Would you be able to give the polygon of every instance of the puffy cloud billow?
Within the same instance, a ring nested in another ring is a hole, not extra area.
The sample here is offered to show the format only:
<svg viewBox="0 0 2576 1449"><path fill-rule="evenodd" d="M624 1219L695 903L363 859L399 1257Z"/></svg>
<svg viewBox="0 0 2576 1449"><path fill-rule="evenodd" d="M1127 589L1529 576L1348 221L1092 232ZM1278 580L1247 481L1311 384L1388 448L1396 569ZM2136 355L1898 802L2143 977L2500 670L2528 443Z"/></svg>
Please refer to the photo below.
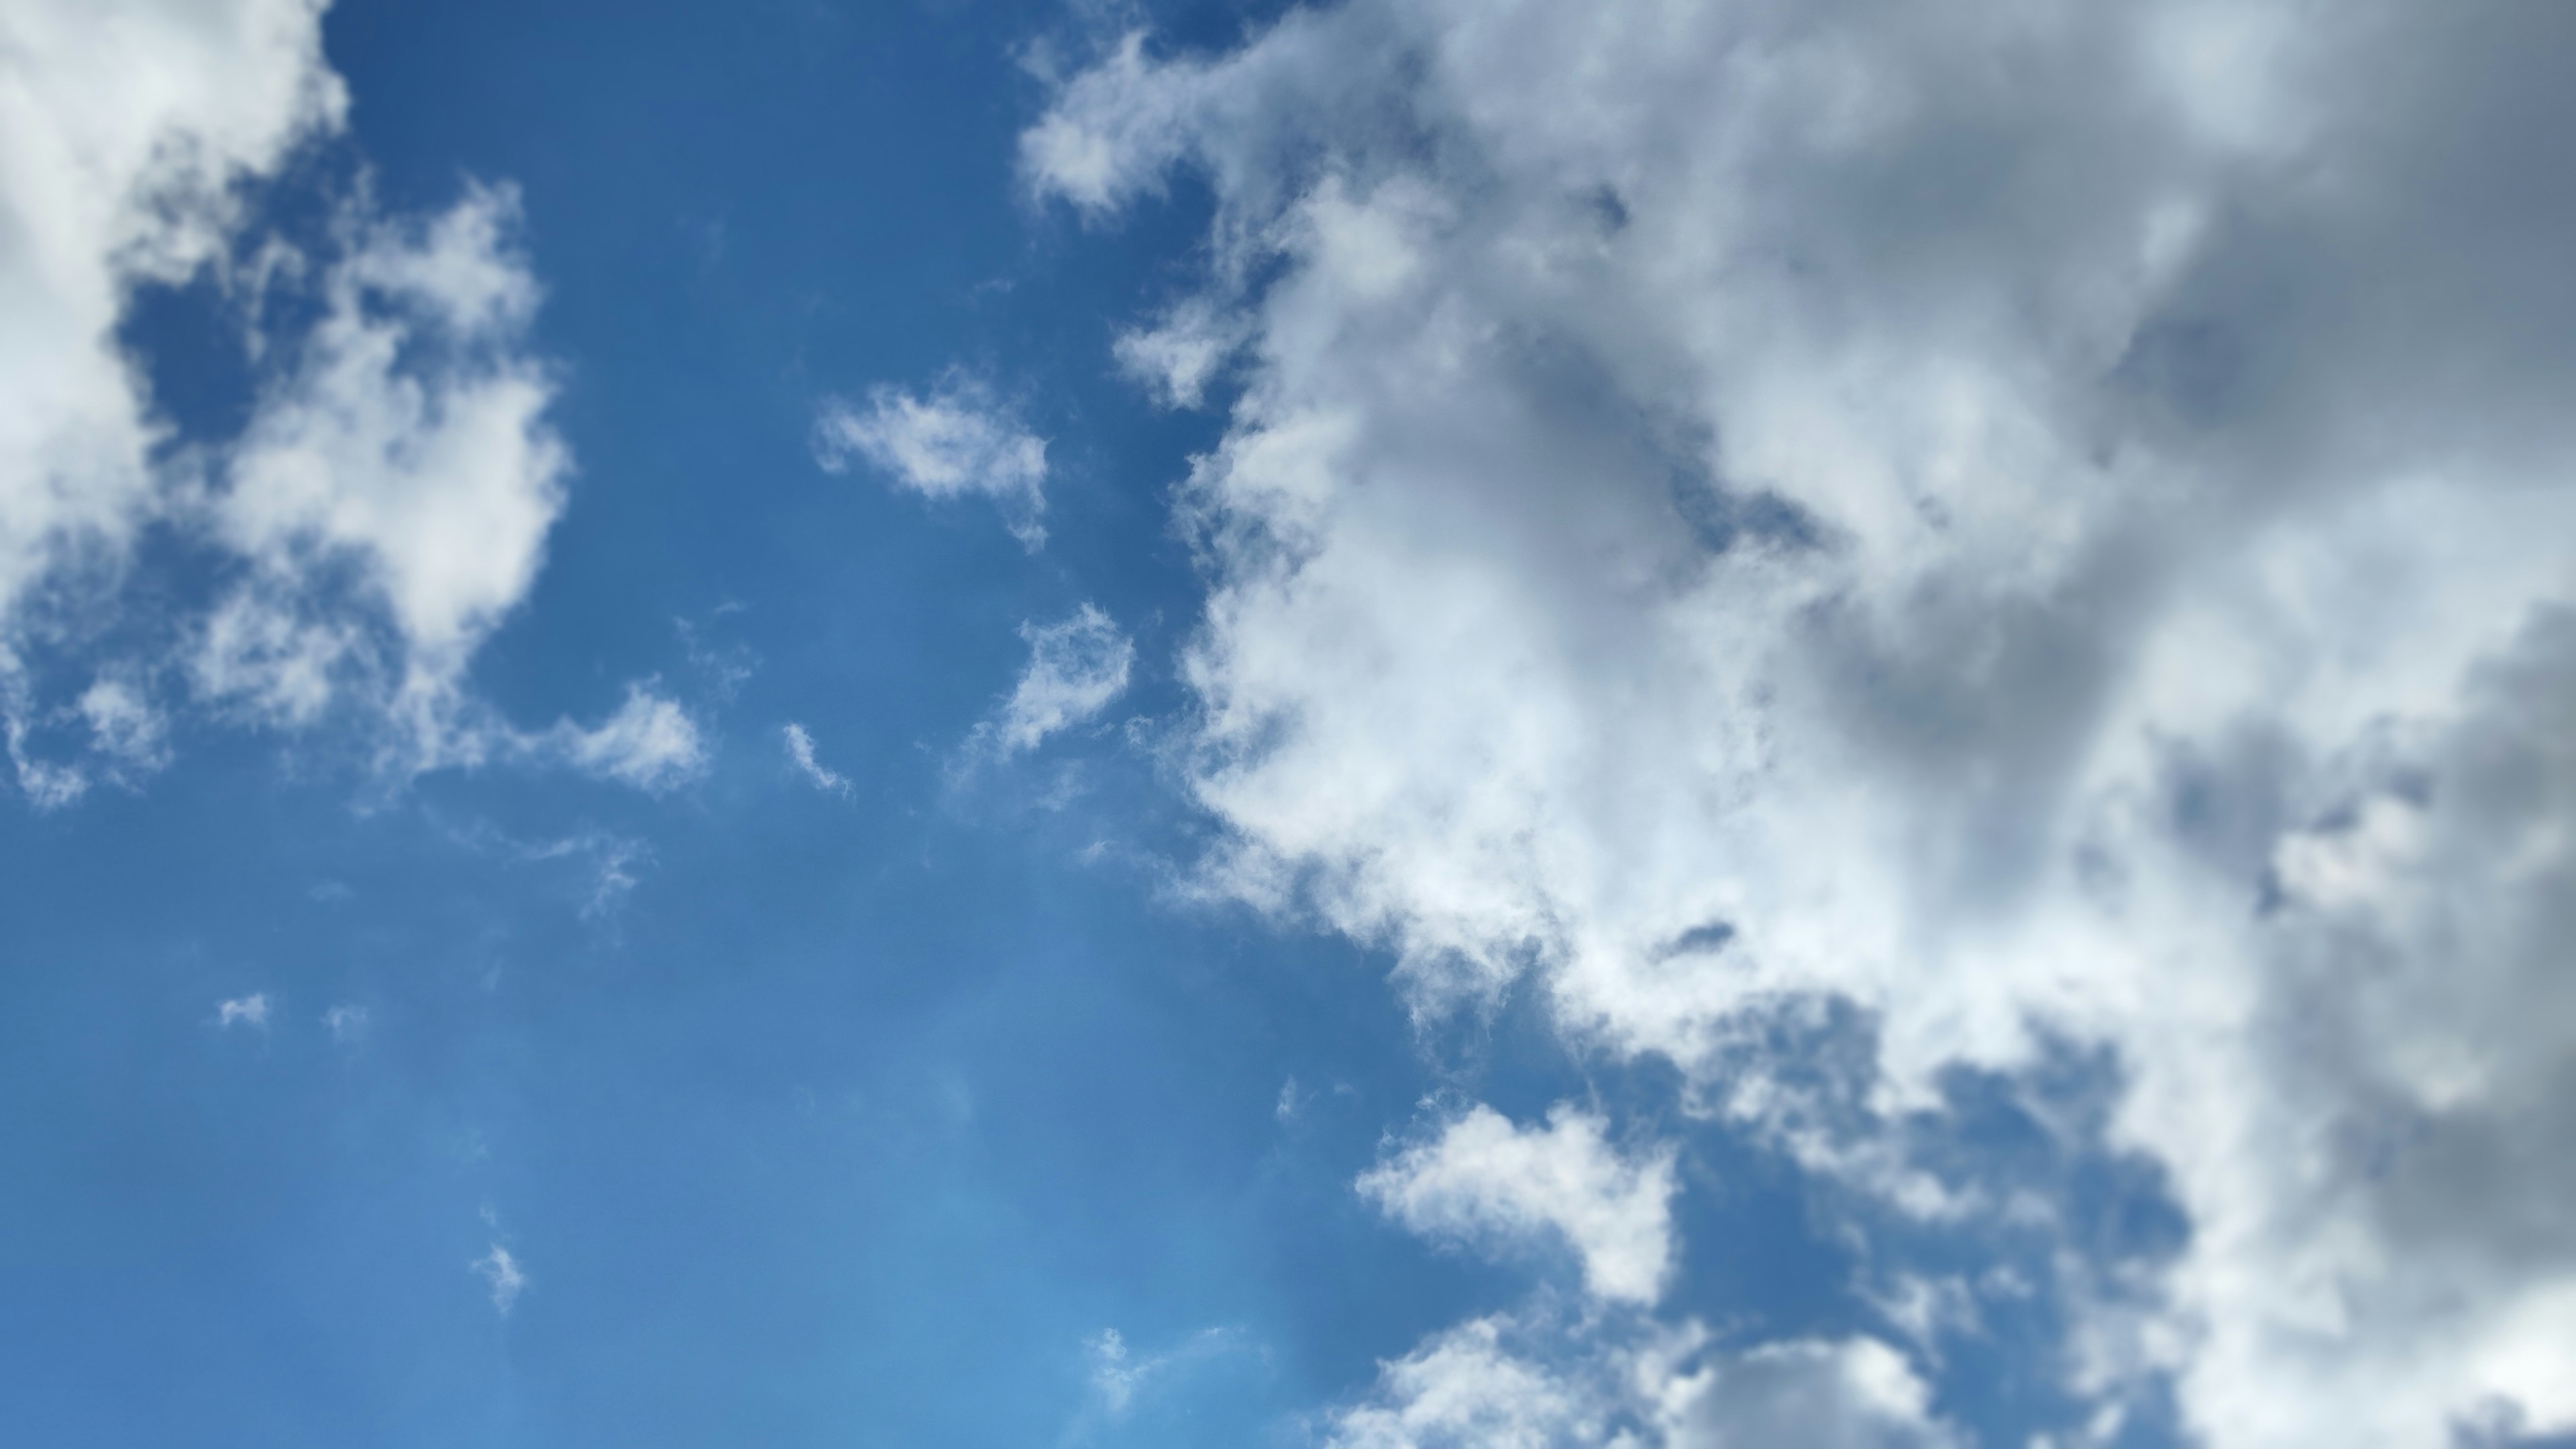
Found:
<svg viewBox="0 0 2576 1449"><path fill-rule="evenodd" d="M2576 13L2559 8L2179 0L2120 6L1351 0L1293 14L1225 55L1174 55L1133 36L1063 83L1022 149L1031 187L1100 218L1185 180L1213 194L1207 286L1121 348L1173 403L1232 382L1226 432L1181 492L1212 590L1184 675L1203 707L1188 786L1229 832L1212 883L1387 948L1426 1012L1535 982L1571 1042L1678 1063L1699 1100L1871 1189L1924 1180L1876 1143L1805 1133L1761 1024L1800 1002L1846 1002L1873 1022L1872 1121L1937 1110L1945 1071L2029 1072L2057 1042L2108 1052L2123 1085L2109 1138L2159 1164L2190 1228L2140 1323L2080 1325L2068 1382L2112 1398L2164 1377L2192 1434L2215 1446L2417 1446L2576 1429L2576 856L2576 354L2576 191L2558 183ZM1592 1400L1469 1324L1400 1363L1342 1433L1352 1443L1543 1442L1610 1433ZM1895 1380L1783 1345L1803 1394ZM1471 1372L1500 1386L1445 1429L1433 1390ZM1899 1206L1944 1212L1937 1181Z"/></svg>
<svg viewBox="0 0 2576 1449"><path fill-rule="evenodd" d="M266 196L307 179L306 156L344 125L348 96L323 56L316 0L35 0L0 15L0 305L11 324L0 340L0 715L19 786L38 805L68 804L98 779L131 781L168 762L171 710L184 704L255 725L301 730L338 720L391 775L494 758L563 755L554 735L517 732L472 695L465 676L479 645L528 594L564 499L572 459L546 418L557 382L527 340L540 289L517 245L518 203L509 188L469 186L454 207L433 216L382 215L362 184L325 197L329 236L300 246L261 220ZM255 394L238 432L210 437L184 431L155 399L149 367L122 336L142 293L209 282L240 335ZM697 767L694 727L665 700L647 760L621 752L623 714L569 751L585 767L655 785Z"/></svg>

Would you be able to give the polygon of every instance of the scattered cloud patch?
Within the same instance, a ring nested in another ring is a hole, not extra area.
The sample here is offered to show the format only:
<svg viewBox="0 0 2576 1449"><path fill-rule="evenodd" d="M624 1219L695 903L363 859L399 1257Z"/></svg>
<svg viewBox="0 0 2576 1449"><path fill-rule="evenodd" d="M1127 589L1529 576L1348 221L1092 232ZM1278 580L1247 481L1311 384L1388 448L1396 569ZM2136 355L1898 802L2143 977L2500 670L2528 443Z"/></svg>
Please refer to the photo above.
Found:
<svg viewBox="0 0 2576 1449"><path fill-rule="evenodd" d="M548 369L524 350L539 291L514 243L521 208L510 188L471 186L455 208L424 222L354 218L355 246L323 275L325 314L295 350L293 372L269 394L227 460L227 486L210 508L213 534L249 565L203 637L195 669L200 688L284 725L309 724L336 698L351 698L388 719L409 768L478 762L484 750L463 686L474 650L533 584L547 535L564 502L570 455L544 419L555 389Z"/></svg>
<svg viewBox="0 0 2576 1449"><path fill-rule="evenodd" d="M229 1029L237 1024L263 1032L268 1028L271 1011L271 1003L265 993L253 993L240 998L224 1000L218 1003L216 1022L219 1029Z"/></svg>
<svg viewBox="0 0 2576 1449"><path fill-rule="evenodd" d="M852 789L850 781L840 773L821 764L817 758L815 742L810 734L801 724L790 722L781 729L783 742L791 766L816 789L829 793L848 796Z"/></svg>
<svg viewBox="0 0 2576 1449"><path fill-rule="evenodd" d="M113 769L138 775L155 772L169 762L167 717L138 686L128 680L107 678L96 681L77 699L76 706L91 733L94 752Z"/></svg>
<svg viewBox="0 0 2576 1449"><path fill-rule="evenodd" d="M978 738L1001 759L1033 750L1049 736L1093 719L1127 689L1134 660L1134 644L1099 607L1086 602L1069 618L1047 626L1024 622L1019 632L1030 648L1030 659L998 717L978 728Z"/></svg>
<svg viewBox="0 0 2576 1449"><path fill-rule="evenodd" d="M269 185L307 178L296 159L344 126L349 99L322 52L322 5L303 0L211 0L183 17L135 0L35 0L10 15L9 155L0 200L25 242L0 261L11 321L0 358L0 696L0 717L20 791L39 809L69 805L100 779L131 786L170 763L175 719L192 711L231 724L353 743L388 778L527 755L467 683L476 651L527 596L565 498L573 460L549 420L559 378L529 341L541 290L520 246L521 204L510 186L472 183L443 211L387 213L364 183L324 196L326 234L299 246L270 224L258 200ZM151 368L126 353L121 333L144 294L211 280L255 386L249 418L234 433L184 435L154 396Z"/></svg>
<svg viewBox="0 0 2576 1449"><path fill-rule="evenodd" d="M587 729L562 721L548 734L534 738L539 753L553 753L582 771L658 794L703 776L708 762L708 752L697 724L682 706L645 685L630 685L623 705L600 725Z"/></svg>
<svg viewBox="0 0 2576 1449"><path fill-rule="evenodd" d="M1384 1362L1366 1397L1328 1416L1323 1439L1333 1449L1543 1449L1578 1444L1694 1449L1795 1444L1823 1449L1956 1449L1961 1440L1929 1410L1929 1388L1902 1356L1876 1340L1784 1340L1734 1352L1714 1349L1701 1326L1664 1327L1627 1318L1588 1327L1542 1313L1482 1316L1431 1337L1400 1359Z"/></svg>
<svg viewBox="0 0 2576 1449"><path fill-rule="evenodd" d="M1668 1147L1624 1156L1606 1140L1604 1119L1563 1104L1551 1110L1546 1126L1520 1127L1481 1103L1443 1125L1435 1137L1407 1148L1358 1179L1359 1191L1417 1232L1472 1242L1506 1242L1542 1233L1554 1234L1578 1255L1588 1292L1605 1299L1650 1305L1660 1296L1671 1258L1670 1201L1676 1189L1674 1153Z"/></svg>
<svg viewBox="0 0 2576 1449"><path fill-rule="evenodd" d="M333 1041L341 1046L354 1045L363 1040L367 1034L371 1023L371 1014L366 1006L344 1003L332 1005L323 1015L322 1021Z"/></svg>
<svg viewBox="0 0 2576 1449"><path fill-rule="evenodd" d="M587 920L607 916L638 883L636 869L652 855L644 841L601 830L587 830L572 836L534 844L512 844L508 851L518 859L533 862L572 860L587 864L589 878L580 913Z"/></svg>
<svg viewBox="0 0 2576 1449"><path fill-rule="evenodd" d="M980 494L994 500L1014 536L1033 552L1044 544L1044 485L1048 471L1045 441L1026 431L983 385L954 380L926 398L901 389L881 387L872 391L863 407L838 399L826 403L817 416L813 444L816 461L828 471L843 472L854 458L865 462L898 484L935 501Z"/></svg>
<svg viewBox="0 0 2576 1449"><path fill-rule="evenodd" d="M487 1281L492 1304L503 1317L509 1316L528 1281L527 1276L512 1253L504 1246L494 1242L484 1256L469 1264L470 1270Z"/></svg>
<svg viewBox="0 0 2576 1449"><path fill-rule="evenodd" d="M1147 388L1167 408L1194 409L1203 405L1206 391L1246 340L1245 328L1235 312L1217 307L1202 297L1185 301L1153 326L1121 333L1114 343L1114 355L1122 371Z"/></svg>
<svg viewBox="0 0 2576 1449"><path fill-rule="evenodd" d="M1112 1420L1126 1415L1155 1384L1196 1363L1241 1347L1241 1335L1235 1330L1220 1327L1202 1330L1161 1353L1139 1355L1115 1328L1104 1329L1086 1341L1085 1348L1091 1363L1090 1383L1100 1411Z"/></svg>

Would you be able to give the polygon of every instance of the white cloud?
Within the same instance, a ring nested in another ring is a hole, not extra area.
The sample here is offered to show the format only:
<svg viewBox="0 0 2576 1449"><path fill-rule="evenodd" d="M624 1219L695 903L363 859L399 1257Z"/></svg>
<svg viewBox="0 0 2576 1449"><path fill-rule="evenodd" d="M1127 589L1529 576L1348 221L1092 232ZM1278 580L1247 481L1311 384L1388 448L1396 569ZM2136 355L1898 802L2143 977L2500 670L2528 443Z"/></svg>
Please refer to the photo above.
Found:
<svg viewBox="0 0 2576 1449"><path fill-rule="evenodd" d="M464 671L476 647L534 582L546 535L562 507L570 456L542 418L555 390L546 370L521 351L538 289L511 246L519 205L508 189L471 188L454 209L419 226L361 219L356 244L327 274L320 288L329 310L302 343L295 373L268 395L229 458L228 487L211 507L219 538L252 566L246 579L220 606L198 657L197 680L210 694L241 699L282 723L310 722L339 694L356 693L387 713L420 766L478 761L486 744L459 720ZM336 579L353 567L361 597L348 598Z"/></svg>
<svg viewBox="0 0 2576 1449"><path fill-rule="evenodd" d="M1754 1019L1789 999L1847 998L1877 1024L1882 1109L1929 1106L1945 1066L2028 1067L2042 1032L2112 1049L2126 1084L2113 1143L2154 1156L2193 1227L2134 1361L2085 1373L2171 1371L2189 1428L2214 1446L2436 1446L2506 1401L2534 1434L2576 1428L2576 1225L2565 1216L2576 1023L2556 961L2576 895L2576 698L2573 294L2562 281L2576 226L2544 139L2576 124L2558 12L2268 4L1618 7L1359 0L1296 14L1227 55L1160 60L1133 38L1066 85L1021 150L1033 186L1100 214L1194 166L1213 190L1211 325L1243 327L1242 398L1183 493L1214 587L1183 674L1204 708L1191 787L1231 832L1210 884L1392 949L1421 1006L1489 993L1534 967L1568 1036L1596 1049L1669 1055L1708 1100L1785 1134ZM1881 1148L1826 1144L1808 1159L1897 1189L1938 1187Z"/></svg>
<svg viewBox="0 0 2576 1449"><path fill-rule="evenodd" d="M1369 1396L1331 1416L1324 1442L1336 1449L1539 1449L1584 1444L1653 1449L1948 1449L1958 1438L1928 1410L1929 1390L1901 1355L1876 1340L1786 1340L1731 1353L1710 1348L1708 1331L1695 1324L1663 1329L1626 1322L1590 1332L1540 1316L1499 1315L1475 1319L1427 1339L1406 1357L1382 1364Z"/></svg>
<svg viewBox="0 0 2576 1449"><path fill-rule="evenodd" d="M817 758L814 739L801 724L790 722L782 728L783 743L792 767L818 790L847 796L853 787L845 776L821 764Z"/></svg>
<svg viewBox="0 0 2576 1449"><path fill-rule="evenodd" d="M101 678L79 697L75 705L91 731L95 753L118 766L141 774L159 769L169 761L167 716L134 684L123 679Z"/></svg>
<svg viewBox="0 0 2576 1449"><path fill-rule="evenodd" d="M361 1005L342 1003L328 1007L321 1020L335 1043L347 1045L364 1040L371 1022L371 1015L368 1009Z"/></svg>
<svg viewBox="0 0 2576 1449"><path fill-rule="evenodd" d="M1153 327L1125 332L1116 339L1113 352L1123 371L1149 388L1169 408L1197 408L1203 403L1205 391L1246 339L1241 318L1201 297L1183 302Z"/></svg>
<svg viewBox="0 0 2576 1449"><path fill-rule="evenodd" d="M1562 1103L1550 1112L1546 1127L1521 1128L1481 1103L1443 1125L1437 1136L1401 1152L1359 1179L1359 1190L1415 1231L1476 1241L1554 1232L1579 1256L1588 1291L1603 1298L1650 1304L1660 1296L1671 1258L1670 1201L1675 1190L1674 1155L1668 1148L1625 1157L1606 1141L1604 1119Z"/></svg>
<svg viewBox="0 0 2576 1449"><path fill-rule="evenodd" d="M645 685L630 685L623 705L600 725L586 729L564 721L547 734L534 737L523 747L556 755L583 771L657 793L700 777L707 767L707 748L698 727L684 708Z"/></svg>
<svg viewBox="0 0 2576 1449"><path fill-rule="evenodd" d="M1134 658L1133 643L1099 607L1085 602L1071 617L1050 625L1023 623L1019 632L1030 648L1030 659L997 719L978 727L977 737L1004 758L1036 748L1049 736L1094 718L1127 689Z"/></svg>
<svg viewBox="0 0 2576 1449"><path fill-rule="evenodd" d="M1501 1323L1481 1318L1437 1336L1401 1360L1383 1364L1372 1400L1336 1415L1327 1443L1338 1449L1433 1449L1437 1446L1487 1446L1491 1449L1548 1449L1559 1444L1601 1443L1605 1414L1593 1400L1591 1385L1565 1381L1544 1365L1511 1355L1500 1346Z"/></svg>
<svg viewBox="0 0 2576 1449"><path fill-rule="evenodd" d="M118 566L140 522L161 506L146 453L163 431L115 334L134 286L185 277L223 252L243 181L273 171L296 144L339 126L347 96L320 56L319 6L306 0L234 0L181 14L142 0L44 0L14 5L0 22L0 212L13 243L0 257L0 418L0 618L12 615L33 587L61 570Z"/></svg>
<svg viewBox="0 0 2576 1449"><path fill-rule="evenodd" d="M256 189L302 177L294 158L343 124L349 100L324 57L315 0L214 0L178 7L135 0L31 0L0 18L0 228L15 238L0 268L0 665L0 717L22 790L41 808L70 803L98 777L130 783L168 763L172 713L188 696L233 720L301 732L333 720L359 731L380 768L394 775L482 762L514 737L466 687L476 648L526 596L565 498L569 454L546 420L556 381L527 345L539 289L517 245L518 203L510 188L470 185L454 207L422 217L382 214L362 184L332 205L328 236L308 255L259 223ZM239 335L257 387L251 418L236 436L183 436L158 409L147 364L118 341L139 291L206 278ZM145 529L157 529L215 590L127 587Z"/></svg>
<svg viewBox="0 0 2576 1449"><path fill-rule="evenodd" d="M872 392L863 410L839 399L826 403L818 413L814 436L816 462L829 471L842 472L856 456L904 486L936 501L978 493L994 498L1014 536L1033 552L1045 542L1043 485L1047 476L1046 443L1020 426L984 386L954 380L925 400L903 390L881 387Z"/></svg>
<svg viewBox="0 0 2576 1449"><path fill-rule="evenodd" d="M219 1029L228 1029L238 1023L264 1032L268 1026L271 1005L265 993L253 993L241 998L223 1000L218 1003L216 1023Z"/></svg>
<svg viewBox="0 0 2576 1449"><path fill-rule="evenodd" d="M487 1280L493 1305L500 1314L507 1317L527 1284L527 1278L512 1252L495 1242L483 1257L469 1264L469 1269Z"/></svg>

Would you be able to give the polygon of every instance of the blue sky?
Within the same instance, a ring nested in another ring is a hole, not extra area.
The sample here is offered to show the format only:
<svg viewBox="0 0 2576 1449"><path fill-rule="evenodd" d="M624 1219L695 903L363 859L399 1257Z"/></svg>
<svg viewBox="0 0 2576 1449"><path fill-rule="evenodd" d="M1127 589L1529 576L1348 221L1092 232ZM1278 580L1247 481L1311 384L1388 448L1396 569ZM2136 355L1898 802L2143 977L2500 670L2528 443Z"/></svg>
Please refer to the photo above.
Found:
<svg viewBox="0 0 2576 1449"><path fill-rule="evenodd" d="M2576 1434L2576 1096L2576 833L2571 201L2552 160L2572 31L2551 13L2158 3L2087 15L1876 5L901 0L707 5L25 0L0 21L0 690L8 1048L0 1053L0 1439L57 1445L1913 1446L2513 1446Z"/></svg>

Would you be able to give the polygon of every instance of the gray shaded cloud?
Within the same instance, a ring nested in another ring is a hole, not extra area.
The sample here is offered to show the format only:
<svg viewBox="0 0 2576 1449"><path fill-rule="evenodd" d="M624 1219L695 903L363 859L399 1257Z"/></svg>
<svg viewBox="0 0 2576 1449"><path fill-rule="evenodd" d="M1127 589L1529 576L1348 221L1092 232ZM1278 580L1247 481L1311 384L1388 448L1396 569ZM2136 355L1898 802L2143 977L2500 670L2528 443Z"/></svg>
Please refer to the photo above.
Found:
<svg viewBox="0 0 2576 1449"><path fill-rule="evenodd" d="M2576 805L2554 746L2575 664L2559 641L2576 566L2576 357L2576 195L2552 157L2576 104L2558 77L2576 19L2555 8L2168 2L2083 8L1766 3L1673 7L1360 0L1293 15L1228 54L1166 56L1131 36L1065 83L1021 149L1030 188L1104 217L1189 167L1215 195L1207 284L1186 336L1242 340L1229 430L1182 490L1212 592L1183 674L1203 706L1189 786L1230 835L1204 872L1211 887L1389 948L1417 1010L1486 999L1534 972L1570 1040L1678 1062L1708 1102L1828 1171L1936 1217L1959 1204L1907 1147L1800 1128L1757 1024L1793 1000L1846 1001L1876 1023L1870 1122L1937 1119L1944 1071L2032 1072L2055 1040L2109 1050L2125 1083L2108 1141L2160 1163L2192 1229L2144 1317L2126 1304L2076 1334L2079 1392L2172 1374L2189 1426L2214 1445L2433 1446L2502 1412L2536 1433L2576 1427L2576 1249L2538 1207L2563 1195L2568 1011L2555 1010ZM1137 346L1168 401L1202 373L1198 353Z"/></svg>

